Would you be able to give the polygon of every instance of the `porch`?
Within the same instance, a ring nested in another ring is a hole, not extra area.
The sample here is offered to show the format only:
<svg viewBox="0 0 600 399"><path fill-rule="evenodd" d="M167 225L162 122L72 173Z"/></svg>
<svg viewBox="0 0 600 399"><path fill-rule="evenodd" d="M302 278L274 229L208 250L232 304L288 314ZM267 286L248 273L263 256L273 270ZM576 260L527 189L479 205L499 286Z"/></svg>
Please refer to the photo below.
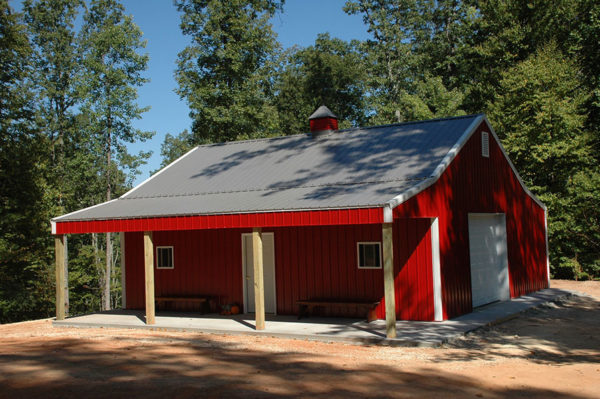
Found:
<svg viewBox="0 0 600 399"><path fill-rule="evenodd" d="M125 310L117 310L67 318L63 320L56 320L52 323L58 327L143 329L167 331L184 331L221 334L268 336L296 339L314 340L330 342L343 342L372 345L377 344L393 346L438 346L479 328L506 320L528 309L571 295L569 291L549 288L508 301L499 302L478 308L473 312L457 318L440 322L396 321L397 338L386 339L386 320L378 320L368 323L361 319L314 317L298 320L296 316L266 315L267 330L256 329L254 314L245 314L230 316L223 316L215 314L202 315L195 313L157 312L154 325L145 324L145 311Z"/></svg>

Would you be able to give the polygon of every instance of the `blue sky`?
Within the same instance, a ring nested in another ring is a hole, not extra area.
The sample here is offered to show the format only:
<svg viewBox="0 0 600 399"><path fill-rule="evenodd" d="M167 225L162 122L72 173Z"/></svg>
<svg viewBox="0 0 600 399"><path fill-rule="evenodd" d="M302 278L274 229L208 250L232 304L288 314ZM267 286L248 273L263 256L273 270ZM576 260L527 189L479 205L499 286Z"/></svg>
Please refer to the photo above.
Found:
<svg viewBox="0 0 600 399"><path fill-rule="evenodd" d="M142 168L142 174L137 178L136 184L148 178L151 171L157 170L161 162L160 147L167 133L176 134L191 126L188 106L174 91L176 83L173 77L177 55L188 42L179 29L179 14L170 0L123 0L127 13L131 14L144 33L150 58L147 74L151 81L139 90L139 104L143 106L150 105L152 109L144 114L142 119L134 123L135 127L145 130L152 130L157 133L152 140L130 146L131 151L152 150L153 154L147 165ZM347 15L341 10L346 0L286 0L283 13L279 13L272 19L273 27L278 35L278 39L285 49L294 45L305 46L312 45L319 33L328 32L333 36L346 40L357 39L365 39L367 35L366 29L360 17Z"/></svg>
<svg viewBox="0 0 600 399"><path fill-rule="evenodd" d="M141 28L147 41L146 51L150 58L146 75L151 81L139 89L139 106L151 106L150 111L146 112L141 119L134 122L134 127L156 132L154 139L141 143L136 143L128 146L131 152L146 151L152 150L153 154L148 163L141 168L141 173L136 180L136 184L148 178L151 171L157 170L161 162L160 147L167 133L176 134L191 126L188 106L174 91L176 84L173 74L178 53L185 47L189 40L181 34L179 26L180 19L179 14L171 0L121 0L126 9L126 13L132 15L135 23ZM346 40L357 39L365 39L368 35L360 17L347 15L341 10L346 0L286 0L283 13L278 13L272 20L273 28L278 35L278 39L285 48L297 45L304 47L313 44L319 33L329 32L332 36ZM9 1L15 8L20 9L20 1Z"/></svg>

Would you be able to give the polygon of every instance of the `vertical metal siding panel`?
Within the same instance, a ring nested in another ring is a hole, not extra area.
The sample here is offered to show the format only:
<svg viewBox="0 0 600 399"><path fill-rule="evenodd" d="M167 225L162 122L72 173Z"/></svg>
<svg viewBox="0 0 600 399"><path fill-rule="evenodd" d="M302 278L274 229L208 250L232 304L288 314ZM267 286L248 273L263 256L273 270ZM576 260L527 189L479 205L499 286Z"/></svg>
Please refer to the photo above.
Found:
<svg viewBox="0 0 600 399"><path fill-rule="evenodd" d="M315 232L313 240L312 252L313 260L313 271L310 276L310 282L315 288L315 295L319 297L325 296L324 292L322 263L321 254L322 237L323 235L322 228L318 227L315 227Z"/></svg>
<svg viewBox="0 0 600 399"><path fill-rule="evenodd" d="M294 270L289 258L290 248L291 244L287 232L287 228L279 228L275 230L276 254L276 271L278 274L278 279L282 283L275 288L278 290L278 298L282 298L278 303L279 313L284 314L291 314L293 310L291 305L292 299L292 294L291 275Z"/></svg>
<svg viewBox="0 0 600 399"><path fill-rule="evenodd" d="M291 276L294 271L294 268L290 261L290 248L292 244L288 236L288 229L284 228L275 229L275 240L278 247L276 250L276 269L281 279L281 286L276 287L278 291L278 298L281 298L280 309L279 313L286 314L291 314L293 310L291 303L292 303L292 278Z"/></svg>
<svg viewBox="0 0 600 399"><path fill-rule="evenodd" d="M400 248L401 252L400 265L401 269L399 275L399 287L400 293L399 298L400 318L404 320L409 320L409 296L410 294L408 285L409 263L409 247L408 238L410 234L408 219L403 219L399 229L400 233L401 244Z"/></svg>

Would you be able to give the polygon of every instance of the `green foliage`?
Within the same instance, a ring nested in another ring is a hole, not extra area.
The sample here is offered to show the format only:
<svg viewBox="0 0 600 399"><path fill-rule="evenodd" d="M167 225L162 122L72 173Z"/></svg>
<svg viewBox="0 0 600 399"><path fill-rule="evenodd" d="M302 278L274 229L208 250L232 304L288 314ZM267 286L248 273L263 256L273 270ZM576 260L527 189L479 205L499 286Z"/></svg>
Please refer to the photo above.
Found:
<svg viewBox="0 0 600 399"><path fill-rule="evenodd" d="M32 50L27 37L25 27L19 22L19 16L11 11L6 0L0 0L0 323L23 318L34 318L48 315L52 308L50 293L52 286L48 282L50 253L46 250L50 239L45 228L49 215L47 207L42 201L32 201L31 198L44 198L45 186L42 177L44 173L44 140L35 131L35 115L33 107L33 93L31 89L31 60Z"/></svg>
<svg viewBox="0 0 600 399"><path fill-rule="evenodd" d="M350 14L360 14L373 37L363 45L367 62L369 97L373 114L372 123L384 123L463 114L462 107L465 77L470 73L464 67L463 61L466 49L465 37L477 12L463 2L415 0L406 2L391 0L349 0L344 9Z"/></svg>
<svg viewBox="0 0 600 399"><path fill-rule="evenodd" d="M82 0L24 0L22 15L13 13L6 0L0 0L0 300L0 323L49 316L54 313L54 244L50 232L50 218L101 202L108 182L115 193L120 193L127 189L137 168L147 155L135 156L126 153L124 143L146 138L150 134L132 129L130 122L144 111L136 105L137 87L146 81L141 75L146 66L148 56L136 54L143 44L140 30L123 12L120 3L110 0L91 1L87 10ZM118 239L113 236L103 242L86 237L71 236L68 241L69 265L69 279L72 286L70 302L71 314L99 309L101 283L106 276L98 261L104 259L107 242L118 248ZM120 301L119 260L113 257L110 274L113 304ZM82 28L78 31L75 23L82 11L86 11ZM105 129L110 118L112 128ZM106 139L110 131L110 147Z"/></svg>
<svg viewBox="0 0 600 399"><path fill-rule="evenodd" d="M192 133L196 144L265 136L273 133L277 127L274 107L268 102L271 91L272 62L277 52L276 40L268 19L282 6L283 1L271 0L234 0L225 2L200 0L177 0L176 5L182 13L181 24L182 33L191 37L191 43L179 55L175 75L179 85L177 92L189 104L193 121Z"/></svg>
<svg viewBox="0 0 600 399"><path fill-rule="evenodd" d="M600 259L599 232L600 210L597 205L600 201L600 194L596 185L599 181L598 166L592 156L591 135L585 130L587 93L581 88L578 69L574 61L567 59L554 44L550 44L502 74L494 102L489 106L489 116L518 170L527 184L548 207L549 235L552 250L551 265L561 265L568 259L568 267L581 263L587 273L586 266Z"/></svg>
<svg viewBox="0 0 600 399"><path fill-rule="evenodd" d="M284 134L302 133L309 130L308 116L321 105L326 105L341 119L340 127L360 126L366 122L366 89L365 84L366 74L362 64L362 57L357 48L358 43L347 43L339 39L332 38L327 34L320 34L316 40L314 45L304 49L293 48L284 55L282 70L277 78L275 102L280 119L279 130Z"/></svg>
<svg viewBox="0 0 600 399"><path fill-rule="evenodd" d="M166 134L164 141L161 146L161 154L162 158L161 169L188 152L193 146L193 137L187 129L175 136L174 136L169 133ZM155 171L151 173L158 172Z"/></svg>

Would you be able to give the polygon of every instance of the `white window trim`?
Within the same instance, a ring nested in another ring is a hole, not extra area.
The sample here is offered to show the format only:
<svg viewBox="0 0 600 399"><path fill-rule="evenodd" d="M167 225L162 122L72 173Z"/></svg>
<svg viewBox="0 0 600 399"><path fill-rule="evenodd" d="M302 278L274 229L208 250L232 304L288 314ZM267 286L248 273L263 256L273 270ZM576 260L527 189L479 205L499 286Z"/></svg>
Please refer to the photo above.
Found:
<svg viewBox="0 0 600 399"><path fill-rule="evenodd" d="M368 269L366 270L382 269L382 247L381 242L377 241L379 242L357 242L357 263L358 269ZM378 266L361 266L360 263L360 245L362 244L371 245L375 244L378 246L379 252L379 259L380 265Z"/></svg>
<svg viewBox="0 0 600 399"><path fill-rule="evenodd" d="M156 269L165 269L167 270L174 269L174 247L172 246L157 246L156 249ZM171 250L171 267L163 267L159 266L159 257L158 255L159 249L164 249L166 248L170 248Z"/></svg>

